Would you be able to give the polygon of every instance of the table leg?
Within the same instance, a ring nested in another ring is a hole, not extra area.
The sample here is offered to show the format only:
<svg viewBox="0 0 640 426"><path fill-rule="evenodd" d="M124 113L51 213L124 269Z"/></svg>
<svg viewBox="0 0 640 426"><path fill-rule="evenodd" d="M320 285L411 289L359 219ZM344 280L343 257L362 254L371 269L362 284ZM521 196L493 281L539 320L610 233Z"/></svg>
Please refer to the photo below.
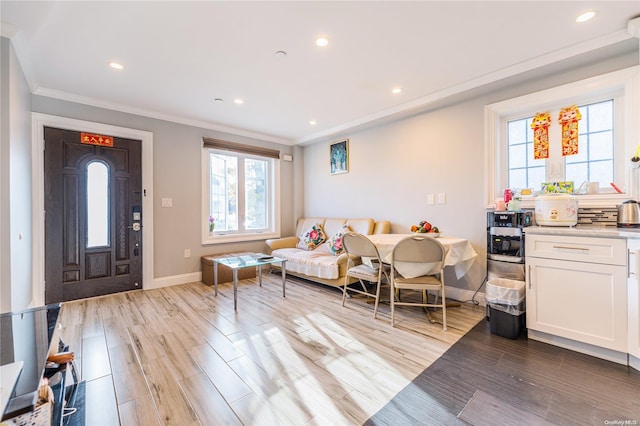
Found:
<svg viewBox="0 0 640 426"><path fill-rule="evenodd" d="M259 286L262 287L262 265L259 265L258 268L259 282Z"/></svg>
<svg viewBox="0 0 640 426"><path fill-rule="evenodd" d="M237 311L237 294L238 274L238 269L233 269L233 273L234 293L234 310Z"/></svg>
<svg viewBox="0 0 640 426"><path fill-rule="evenodd" d="M214 294L217 298L218 290L218 266L217 262L213 262L214 274Z"/></svg>
<svg viewBox="0 0 640 426"><path fill-rule="evenodd" d="M281 264L282 282L283 297L285 297L286 275L286 261L282 261Z"/></svg>

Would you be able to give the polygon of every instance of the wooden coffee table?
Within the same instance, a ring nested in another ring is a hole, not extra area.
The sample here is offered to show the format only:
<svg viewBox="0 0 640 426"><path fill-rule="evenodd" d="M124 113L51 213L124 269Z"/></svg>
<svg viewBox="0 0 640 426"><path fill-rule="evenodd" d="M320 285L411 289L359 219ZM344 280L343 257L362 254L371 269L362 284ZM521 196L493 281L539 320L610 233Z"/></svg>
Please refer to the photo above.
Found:
<svg viewBox="0 0 640 426"><path fill-rule="evenodd" d="M234 310L237 310L237 294L238 270L245 268L254 267L258 267L258 273L259 285L262 286L262 266L276 263L280 263L282 276L282 285L283 297L285 297L286 273L286 259L279 258L260 253L238 256L213 259L214 285L214 291L216 298L218 293L217 289L218 285L218 265L222 264L230 268L233 274L234 298Z"/></svg>

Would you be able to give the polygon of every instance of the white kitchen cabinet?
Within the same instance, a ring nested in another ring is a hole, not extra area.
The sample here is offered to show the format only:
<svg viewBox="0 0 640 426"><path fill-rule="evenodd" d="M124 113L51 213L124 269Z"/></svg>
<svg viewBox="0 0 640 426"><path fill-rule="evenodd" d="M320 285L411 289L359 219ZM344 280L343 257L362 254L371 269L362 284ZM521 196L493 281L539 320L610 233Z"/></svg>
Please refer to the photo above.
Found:
<svg viewBox="0 0 640 426"><path fill-rule="evenodd" d="M628 334L627 297L627 259L626 240L621 238L603 238L528 234L526 238L526 315L529 338L543 341L609 359L613 361L626 363ZM609 351L597 352L600 347Z"/></svg>
<svg viewBox="0 0 640 426"><path fill-rule="evenodd" d="M629 364L635 368L640 370L640 239L628 239L629 263L627 284L628 302L628 344Z"/></svg>

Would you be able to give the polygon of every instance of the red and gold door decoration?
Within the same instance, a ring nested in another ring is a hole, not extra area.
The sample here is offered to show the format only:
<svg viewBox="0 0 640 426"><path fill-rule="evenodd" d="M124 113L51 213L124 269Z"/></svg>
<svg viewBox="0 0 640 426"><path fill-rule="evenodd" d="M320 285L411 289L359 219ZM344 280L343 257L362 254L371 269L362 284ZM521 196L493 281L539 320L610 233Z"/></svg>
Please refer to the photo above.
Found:
<svg viewBox="0 0 640 426"><path fill-rule="evenodd" d="M534 116L530 126L534 133L534 159L544 159L549 158L549 128L551 121L550 114L548 111L543 113L538 113Z"/></svg>
<svg viewBox="0 0 640 426"><path fill-rule="evenodd" d="M85 133L81 133L81 143L86 144L104 146L113 147L114 142L112 136L107 136L95 134Z"/></svg>
<svg viewBox="0 0 640 426"><path fill-rule="evenodd" d="M572 106L561 109L559 115L559 122L562 126L562 156L573 155L578 154L578 137L579 133L578 126L578 122L582 117L577 105L572 105Z"/></svg>

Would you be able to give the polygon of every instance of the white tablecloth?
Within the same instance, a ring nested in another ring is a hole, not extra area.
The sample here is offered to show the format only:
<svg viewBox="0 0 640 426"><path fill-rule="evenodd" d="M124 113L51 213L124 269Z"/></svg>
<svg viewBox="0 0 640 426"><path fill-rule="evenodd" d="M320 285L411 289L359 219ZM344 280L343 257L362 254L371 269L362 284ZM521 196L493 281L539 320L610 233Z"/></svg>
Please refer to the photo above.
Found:
<svg viewBox="0 0 640 426"><path fill-rule="evenodd" d="M442 236L436 239L445 247L445 255L444 266L454 266L456 277L458 280L467 273L477 256L477 254L466 239L456 237ZM416 235L414 234L379 234L375 235L366 235L376 246L381 258L384 262L391 263L391 256L393 248L397 242L405 238ZM406 274L399 270L403 276L416 275L408 271Z"/></svg>

